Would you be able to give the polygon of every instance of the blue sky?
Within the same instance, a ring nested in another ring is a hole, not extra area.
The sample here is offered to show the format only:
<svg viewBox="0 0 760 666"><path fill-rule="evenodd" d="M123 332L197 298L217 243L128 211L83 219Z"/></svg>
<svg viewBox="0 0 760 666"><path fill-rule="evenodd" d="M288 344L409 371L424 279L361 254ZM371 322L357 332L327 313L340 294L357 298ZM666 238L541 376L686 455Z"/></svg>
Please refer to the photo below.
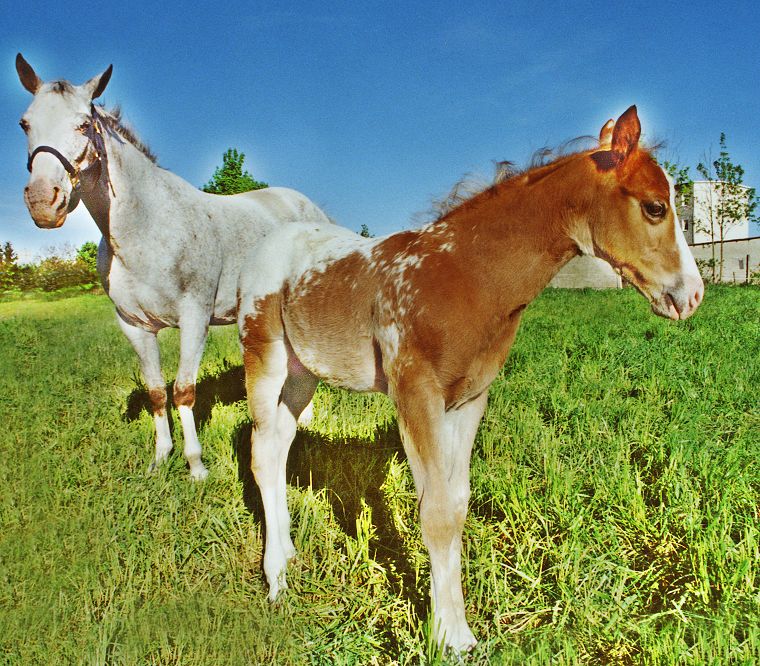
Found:
<svg viewBox="0 0 760 666"><path fill-rule="evenodd" d="M0 50L0 242L10 241L28 257L49 246L100 238L82 206L59 231L37 230L23 205L26 144L17 122L31 99L17 80L13 59L20 50L44 80L65 78L79 84L113 63L114 73L102 102L121 105L127 120L158 156L160 164L198 186L207 181L228 146L245 152L247 167L257 179L302 190L343 225L358 229L364 222L376 235L416 225L416 219L464 173L491 174L494 159L526 163L534 150L585 134L596 134L605 121L637 103L646 139L667 141L663 156L693 167L711 151L717 155L719 134L725 130L731 156L745 168L745 183L760 187L760 6L755 2L630 3L590 2L352 2L312 3L272 2L182 3L134 2L75 4L30 2L2 4Z"/></svg>

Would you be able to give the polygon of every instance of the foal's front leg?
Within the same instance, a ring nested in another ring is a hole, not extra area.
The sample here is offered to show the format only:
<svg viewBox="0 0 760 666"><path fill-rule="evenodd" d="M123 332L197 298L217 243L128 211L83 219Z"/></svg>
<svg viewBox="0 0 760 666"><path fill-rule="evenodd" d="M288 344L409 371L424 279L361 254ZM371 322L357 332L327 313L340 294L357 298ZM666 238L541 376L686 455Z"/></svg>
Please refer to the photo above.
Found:
<svg viewBox="0 0 760 666"><path fill-rule="evenodd" d="M442 398L424 390L411 391L397 400L402 439L415 480L419 506L423 540L429 552L431 567L431 599L433 611L434 634L437 641L458 651L465 651L477 642L466 621L461 579L461 541L470 492L469 479L469 468L472 445L487 399L486 393L456 409L445 411Z"/></svg>

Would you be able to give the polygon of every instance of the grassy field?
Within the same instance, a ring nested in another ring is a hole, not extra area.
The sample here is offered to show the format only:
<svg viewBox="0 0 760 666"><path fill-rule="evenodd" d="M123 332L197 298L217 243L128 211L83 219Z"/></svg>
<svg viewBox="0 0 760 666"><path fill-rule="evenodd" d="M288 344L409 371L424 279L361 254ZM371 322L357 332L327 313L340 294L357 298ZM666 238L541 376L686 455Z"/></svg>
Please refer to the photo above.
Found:
<svg viewBox="0 0 760 666"><path fill-rule="evenodd" d="M312 429L299 432L291 454L289 498L298 557L289 570L290 589L277 605L268 605L262 572L261 507L248 467L248 423L234 326L213 330L201 369L197 417L210 477L204 484L191 484L182 456L179 428L175 429L175 453L157 475L147 475L154 434L134 355L117 327L109 300L86 294L71 299L0 302L0 662L10 664L412 664L445 661L428 641L428 564L420 538L412 481L398 440L393 409L382 396L352 396L320 386ZM469 621L480 642L469 659L474 664L760 664L760 586L758 582L760 507L760 288L712 287L695 318L676 324L653 317L644 301L630 290L594 293L551 290L529 307L509 361L494 385L473 455L471 504L464 541L464 583ZM161 333L167 380L172 380L179 353L175 330Z"/></svg>

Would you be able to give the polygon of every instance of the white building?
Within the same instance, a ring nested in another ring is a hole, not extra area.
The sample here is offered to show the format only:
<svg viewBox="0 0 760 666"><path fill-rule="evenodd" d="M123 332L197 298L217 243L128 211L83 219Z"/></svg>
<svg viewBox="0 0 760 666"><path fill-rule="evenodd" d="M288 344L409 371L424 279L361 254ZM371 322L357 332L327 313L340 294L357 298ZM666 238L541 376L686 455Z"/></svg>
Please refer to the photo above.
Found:
<svg viewBox="0 0 760 666"><path fill-rule="evenodd" d="M725 200L723 190L727 185L719 181L694 181L692 202L688 205L680 208L679 213L687 242L691 245L721 241L721 237L719 225L721 213L731 203ZM750 238L750 221L746 216L737 223L725 226L723 240L741 240ZM750 188L743 186L737 186L742 193L739 198L746 200Z"/></svg>

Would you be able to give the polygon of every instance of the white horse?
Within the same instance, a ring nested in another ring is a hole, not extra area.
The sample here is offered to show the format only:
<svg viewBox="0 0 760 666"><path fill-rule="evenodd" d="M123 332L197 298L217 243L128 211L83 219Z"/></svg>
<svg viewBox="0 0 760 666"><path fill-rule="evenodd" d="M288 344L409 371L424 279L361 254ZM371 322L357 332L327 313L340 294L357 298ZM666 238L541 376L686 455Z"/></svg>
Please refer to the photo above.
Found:
<svg viewBox="0 0 760 666"><path fill-rule="evenodd" d="M25 203L38 228L59 228L81 198L102 233L97 266L105 290L116 306L118 323L136 351L151 400L156 431L154 468L166 459L173 448L166 410L167 395L160 365L157 331L166 327L180 328L180 361L172 395L184 430L185 453L193 480L206 478L193 415L196 378L209 325L235 323L237 314L237 284L243 257L271 230L287 221L330 222L323 212L306 197L290 189L272 188L231 196L206 194L177 176L157 166L151 153L120 121L118 116L92 104L104 92L112 72L112 66L80 86L64 81L43 82L19 53L15 64L21 83L35 97L19 123L27 136L29 181L24 191Z"/></svg>

